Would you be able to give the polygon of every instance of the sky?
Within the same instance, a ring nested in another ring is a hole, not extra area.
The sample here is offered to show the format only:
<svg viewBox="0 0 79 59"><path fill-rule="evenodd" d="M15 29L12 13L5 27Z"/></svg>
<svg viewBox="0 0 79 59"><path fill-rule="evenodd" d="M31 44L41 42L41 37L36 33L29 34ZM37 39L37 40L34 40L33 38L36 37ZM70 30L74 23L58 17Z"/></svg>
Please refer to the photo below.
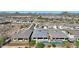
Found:
<svg viewBox="0 0 79 59"><path fill-rule="evenodd" d="M63 13L61 12L66 11L70 13L79 13L79 7L78 9L79 5L79 1L77 0L71 0L73 1L69 0L0 0L0 12L5 12L3 11L11 13L17 12L26 13L30 13L28 12L33 13Z"/></svg>
<svg viewBox="0 0 79 59"><path fill-rule="evenodd" d="M78 9L79 5L79 0L0 0L0 11L75 11L73 10L78 11L79 11L79 7Z"/></svg>

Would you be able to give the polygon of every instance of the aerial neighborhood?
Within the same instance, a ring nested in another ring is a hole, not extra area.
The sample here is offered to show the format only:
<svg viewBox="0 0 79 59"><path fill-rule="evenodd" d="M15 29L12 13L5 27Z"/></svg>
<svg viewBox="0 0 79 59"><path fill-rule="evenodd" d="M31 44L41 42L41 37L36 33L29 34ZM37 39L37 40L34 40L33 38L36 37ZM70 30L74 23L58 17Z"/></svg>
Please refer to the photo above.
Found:
<svg viewBox="0 0 79 59"><path fill-rule="evenodd" d="M59 14L51 13L22 13L16 12L14 13L0 13L0 47L3 48L78 48L79 46L79 14L75 13L73 13L63 12Z"/></svg>

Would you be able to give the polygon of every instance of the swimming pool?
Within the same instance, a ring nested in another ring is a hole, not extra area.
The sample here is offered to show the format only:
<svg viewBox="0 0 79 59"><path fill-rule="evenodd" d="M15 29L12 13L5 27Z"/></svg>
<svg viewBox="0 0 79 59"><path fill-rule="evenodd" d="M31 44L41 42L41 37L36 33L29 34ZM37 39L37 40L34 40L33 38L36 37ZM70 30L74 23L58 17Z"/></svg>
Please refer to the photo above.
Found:
<svg viewBox="0 0 79 59"><path fill-rule="evenodd" d="M52 41L49 43L54 44L64 44L64 42L62 41Z"/></svg>

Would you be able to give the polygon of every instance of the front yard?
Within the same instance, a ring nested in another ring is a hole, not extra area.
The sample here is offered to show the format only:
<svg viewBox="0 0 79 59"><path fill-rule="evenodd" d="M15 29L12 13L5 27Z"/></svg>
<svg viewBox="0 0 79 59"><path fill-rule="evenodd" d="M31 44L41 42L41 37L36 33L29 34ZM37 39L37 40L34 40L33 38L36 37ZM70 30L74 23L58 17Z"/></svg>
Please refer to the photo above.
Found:
<svg viewBox="0 0 79 59"><path fill-rule="evenodd" d="M3 46L3 48L6 47L7 49L7 47L11 48L9 47L18 48L75 48L75 45L74 43L70 43L69 41L57 42L51 42L47 44L45 44L42 42L37 42L37 44L35 40L31 40L30 42L28 41L12 41L9 43ZM75 43L77 44L76 45L78 45L79 47L79 41Z"/></svg>

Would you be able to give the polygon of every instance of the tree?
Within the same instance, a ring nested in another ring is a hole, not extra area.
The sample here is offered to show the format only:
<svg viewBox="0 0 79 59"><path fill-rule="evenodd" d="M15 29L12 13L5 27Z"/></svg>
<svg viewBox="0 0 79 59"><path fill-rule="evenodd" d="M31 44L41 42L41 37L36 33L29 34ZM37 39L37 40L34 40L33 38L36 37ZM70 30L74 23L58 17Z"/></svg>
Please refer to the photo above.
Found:
<svg viewBox="0 0 79 59"><path fill-rule="evenodd" d="M45 45L41 42L38 42L36 46L36 48L44 48Z"/></svg>
<svg viewBox="0 0 79 59"><path fill-rule="evenodd" d="M0 36L0 46L1 48L5 41L5 38L2 36Z"/></svg>
<svg viewBox="0 0 79 59"><path fill-rule="evenodd" d="M79 38L77 41L76 39L76 45L78 49L79 47Z"/></svg>
<svg viewBox="0 0 79 59"><path fill-rule="evenodd" d="M52 45L48 45L48 48L52 47L50 46Z"/></svg>
<svg viewBox="0 0 79 59"><path fill-rule="evenodd" d="M36 40L31 40L29 43L30 46L34 46L36 44Z"/></svg>
<svg viewBox="0 0 79 59"><path fill-rule="evenodd" d="M72 47L69 41L63 41L64 44L62 45L67 48L71 48Z"/></svg>
<svg viewBox="0 0 79 59"><path fill-rule="evenodd" d="M54 47L56 47L56 45L54 44L51 45Z"/></svg>

